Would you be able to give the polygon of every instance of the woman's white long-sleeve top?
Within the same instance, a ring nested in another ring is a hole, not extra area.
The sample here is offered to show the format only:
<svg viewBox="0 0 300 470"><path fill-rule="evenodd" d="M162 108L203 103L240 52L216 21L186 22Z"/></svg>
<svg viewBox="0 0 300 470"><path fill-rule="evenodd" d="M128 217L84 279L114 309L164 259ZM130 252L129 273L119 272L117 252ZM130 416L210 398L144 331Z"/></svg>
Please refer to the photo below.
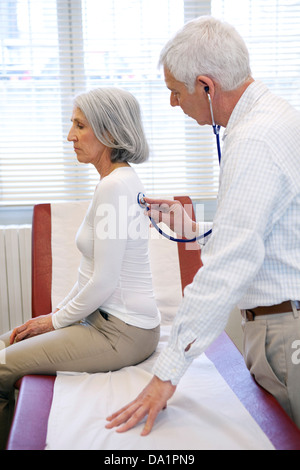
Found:
<svg viewBox="0 0 300 470"><path fill-rule="evenodd" d="M160 321L160 315L154 298L148 248L149 221L137 203L137 192L144 192L144 188L135 171L130 167L119 167L101 180L95 190L94 196L81 226L78 231L76 239L77 246L82 255L78 273L78 280L69 295L58 305L59 311L52 315L53 325L55 329L67 326L85 318L99 307L108 313L114 315L128 324L142 328L150 329L156 327Z"/></svg>

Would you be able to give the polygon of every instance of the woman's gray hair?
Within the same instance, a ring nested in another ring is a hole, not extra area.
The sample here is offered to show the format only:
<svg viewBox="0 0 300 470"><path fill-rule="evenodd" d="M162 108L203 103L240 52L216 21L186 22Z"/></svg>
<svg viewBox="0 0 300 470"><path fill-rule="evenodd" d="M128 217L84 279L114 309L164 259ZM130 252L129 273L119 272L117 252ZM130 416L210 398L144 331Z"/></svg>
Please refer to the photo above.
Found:
<svg viewBox="0 0 300 470"><path fill-rule="evenodd" d="M93 130L96 137L106 146L112 149L111 162L130 162L138 164L144 162L149 157L149 149L143 127L139 103L132 94L122 89L111 87L106 88L98 88L77 96L74 101L74 105L82 111Z"/></svg>
<svg viewBox="0 0 300 470"><path fill-rule="evenodd" d="M209 16L202 16L185 24L183 28L167 43L161 53L159 64L164 66L171 72L175 79L185 84L189 92L193 93L195 88L196 78L201 75L207 76L218 83L224 91L230 91L235 89L247 81L251 75L248 50L244 41L237 31L231 25Z"/></svg>

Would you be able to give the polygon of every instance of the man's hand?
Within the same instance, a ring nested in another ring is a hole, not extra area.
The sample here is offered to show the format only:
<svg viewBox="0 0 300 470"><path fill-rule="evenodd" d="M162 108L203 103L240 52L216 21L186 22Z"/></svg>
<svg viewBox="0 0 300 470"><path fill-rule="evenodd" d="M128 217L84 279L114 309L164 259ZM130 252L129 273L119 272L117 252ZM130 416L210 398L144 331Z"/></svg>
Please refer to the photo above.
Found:
<svg viewBox="0 0 300 470"><path fill-rule="evenodd" d="M158 200L145 197L145 201L148 205L149 209L146 214L152 218L156 223L163 222L174 232L178 234L177 235L192 239L198 235L198 224L191 219L192 209L192 205L186 205L183 207L180 201L172 200Z"/></svg>
<svg viewBox="0 0 300 470"><path fill-rule="evenodd" d="M176 388L170 381L163 381L155 376L152 379L136 399L106 419L111 422L105 426L109 429L120 426L117 430L117 432L124 432L132 428L136 425L148 414L148 418L141 434L143 436L148 435L151 431L157 416L161 410L167 408L167 402L175 392Z"/></svg>
<svg viewBox="0 0 300 470"><path fill-rule="evenodd" d="M13 344L15 341L18 342L28 338L48 332L54 330L52 322L52 313L47 315L43 315L32 319L28 321L24 324L14 329L10 337L10 344Z"/></svg>

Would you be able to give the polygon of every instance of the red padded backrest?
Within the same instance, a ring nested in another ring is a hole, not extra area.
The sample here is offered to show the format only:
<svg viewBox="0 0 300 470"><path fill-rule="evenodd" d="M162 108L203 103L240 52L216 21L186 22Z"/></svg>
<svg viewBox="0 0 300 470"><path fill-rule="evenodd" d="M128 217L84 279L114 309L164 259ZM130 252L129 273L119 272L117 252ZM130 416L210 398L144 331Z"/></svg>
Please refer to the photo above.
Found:
<svg viewBox="0 0 300 470"><path fill-rule="evenodd" d="M32 227L32 316L35 317L41 315L50 313L52 311L51 298L52 270L51 236L51 204L39 204L34 207Z"/></svg>
<svg viewBox="0 0 300 470"><path fill-rule="evenodd" d="M180 264L181 276L182 292L187 285L191 284L195 275L202 265L201 258L201 252L199 244L196 242L191 243L177 243L178 247L179 259ZM180 201L191 218L195 221L195 215L191 199L187 196L181 196L179 197L174 197L174 199Z"/></svg>

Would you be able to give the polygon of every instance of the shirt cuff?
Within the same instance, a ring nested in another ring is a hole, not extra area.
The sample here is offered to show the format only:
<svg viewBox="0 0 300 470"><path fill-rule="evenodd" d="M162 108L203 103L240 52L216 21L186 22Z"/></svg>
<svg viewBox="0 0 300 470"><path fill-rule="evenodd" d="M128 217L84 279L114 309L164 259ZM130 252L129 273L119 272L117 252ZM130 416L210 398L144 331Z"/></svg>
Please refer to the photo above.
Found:
<svg viewBox="0 0 300 470"><path fill-rule="evenodd" d="M192 362L194 358L187 358L186 355L173 350L168 347L160 354L153 368L153 374L155 375L163 381L171 381L172 385L176 386Z"/></svg>
<svg viewBox="0 0 300 470"><path fill-rule="evenodd" d="M61 326L58 321L57 319L57 315L58 314L54 313L52 315L52 324L54 329L56 330L61 328Z"/></svg>

